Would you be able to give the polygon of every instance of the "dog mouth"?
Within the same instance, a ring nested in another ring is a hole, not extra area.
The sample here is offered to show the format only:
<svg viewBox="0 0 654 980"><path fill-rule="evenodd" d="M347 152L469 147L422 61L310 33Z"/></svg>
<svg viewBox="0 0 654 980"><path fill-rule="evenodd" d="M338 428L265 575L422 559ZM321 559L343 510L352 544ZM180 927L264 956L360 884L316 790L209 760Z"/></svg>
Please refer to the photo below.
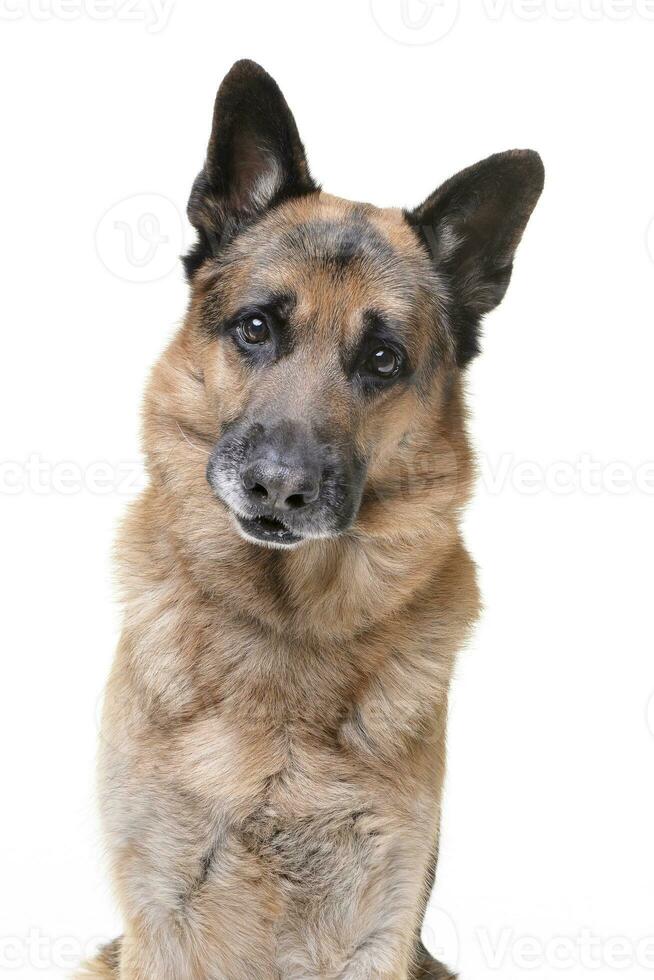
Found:
<svg viewBox="0 0 654 980"><path fill-rule="evenodd" d="M299 543L303 540L302 536L293 531L278 518L267 516L246 517L236 514L234 516L239 527L247 539L270 546L285 547L290 547Z"/></svg>

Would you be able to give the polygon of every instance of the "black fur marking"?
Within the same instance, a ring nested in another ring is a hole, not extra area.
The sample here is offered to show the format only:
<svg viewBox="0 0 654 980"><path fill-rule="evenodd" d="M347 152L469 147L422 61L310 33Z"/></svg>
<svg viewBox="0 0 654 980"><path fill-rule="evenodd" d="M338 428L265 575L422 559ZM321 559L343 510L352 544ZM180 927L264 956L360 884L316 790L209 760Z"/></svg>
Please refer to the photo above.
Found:
<svg viewBox="0 0 654 980"><path fill-rule="evenodd" d="M337 272L344 270L356 263L368 262L392 267L398 259L390 243L383 238L369 222L363 218L342 222L319 219L299 225L281 235L277 243L280 249L289 250L309 260L333 269Z"/></svg>
<svg viewBox="0 0 654 980"><path fill-rule="evenodd" d="M201 861L200 870L196 883L196 889L200 889L206 882L216 859L218 849L218 845L214 844L203 856Z"/></svg>
<svg viewBox="0 0 654 980"><path fill-rule="evenodd" d="M202 319L203 325L210 336L217 337L223 335L235 325L237 321L248 313L260 312L273 318L283 324L288 322L297 303L297 297L291 292L281 293L270 289L257 286L246 293L243 298L243 305L236 311L229 316L225 316L218 297L212 292L207 293L203 303L202 312Z"/></svg>
<svg viewBox="0 0 654 980"><path fill-rule="evenodd" d="M186 889L178 897L179 908L183 908L193 901L206 883L216 862L219 849L217 841L207 850L201 858L197 875L188 885Z"/></svg>

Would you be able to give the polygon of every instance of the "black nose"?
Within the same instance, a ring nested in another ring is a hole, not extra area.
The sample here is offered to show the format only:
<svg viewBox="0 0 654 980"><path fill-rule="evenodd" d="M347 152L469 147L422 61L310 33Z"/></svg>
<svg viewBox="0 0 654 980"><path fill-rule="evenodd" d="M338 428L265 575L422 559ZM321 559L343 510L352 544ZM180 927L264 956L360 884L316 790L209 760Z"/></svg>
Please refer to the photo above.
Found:
<svg viewBox="0 0 654 980"><path fill-rule="evenodd" d="M317 468L309 463L299 465L295 462L289 463L275 456L268 456L246 465L241 474L241 481L248 496L252 501L274 509L286 511L300 509L315 501L318 497L320 488L320 480Z"/></svg>

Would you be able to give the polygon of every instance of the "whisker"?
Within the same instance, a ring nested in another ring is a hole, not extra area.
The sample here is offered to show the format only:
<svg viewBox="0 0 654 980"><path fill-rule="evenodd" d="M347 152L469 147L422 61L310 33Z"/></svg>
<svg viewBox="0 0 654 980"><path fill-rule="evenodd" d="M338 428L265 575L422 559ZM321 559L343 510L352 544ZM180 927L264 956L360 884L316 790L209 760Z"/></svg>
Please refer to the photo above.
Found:
<svg viewBox="0 0 654 980"><path fill-rule="evenodd" d="M197 445L190 440L178 422L176 422L177 427L184 440L194 449L202 453L207 456L211 456L211 452L208 451Z"/></svg>

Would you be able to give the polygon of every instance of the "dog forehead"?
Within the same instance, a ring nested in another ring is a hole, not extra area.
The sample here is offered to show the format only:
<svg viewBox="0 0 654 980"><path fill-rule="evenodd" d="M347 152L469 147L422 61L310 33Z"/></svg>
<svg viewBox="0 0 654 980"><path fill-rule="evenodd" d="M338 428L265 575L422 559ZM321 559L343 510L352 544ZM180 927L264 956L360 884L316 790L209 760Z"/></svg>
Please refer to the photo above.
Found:
<svg viewBox="0 0 654 980"><path fill-rule="evenodd" d="M279 229L291 232L295 228L298 233L292 239L293 244L311 248L313 244L319 255L322 249L329 250L347 248L379 248L383 255L390 248L396 249L398 253L415 244L415 238L400 208L380 208L368 203L352 201L322 192L287 200L268 216L270 226L278 225Z"/></svg>
<svg viewBox="0 0 654 980"><path fill-rule="evenodd" d="M402 320L410 315L420 291L425 285L425 258L413 233L399 210L382 210L366 204L357 204L323 194L318 194L284 204L242 239L240 250L249 267L248 281L252 288L294 297L299 317L303 312L308 316L340 314L340 323L358 322L361 313L371 309Z"/></svg>

